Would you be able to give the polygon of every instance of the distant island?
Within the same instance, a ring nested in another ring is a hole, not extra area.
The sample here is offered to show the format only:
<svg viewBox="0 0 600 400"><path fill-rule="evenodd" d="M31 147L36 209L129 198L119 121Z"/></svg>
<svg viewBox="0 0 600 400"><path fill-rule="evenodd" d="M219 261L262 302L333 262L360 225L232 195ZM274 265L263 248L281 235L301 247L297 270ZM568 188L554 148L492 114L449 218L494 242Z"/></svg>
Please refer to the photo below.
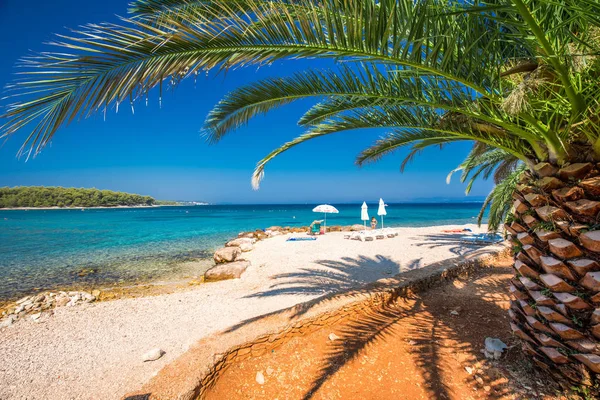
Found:
<svg viewBox="0 0 600 400"><path fill-rule="evenodd" d="M80 188L49 187L39 186L32 186L30 187L16 187L12 188L6 187L0 188L0 209L5 208L75 208L98 207L124 207L172 205L180 205L180 203L173 201L165 201L157 200L150 196L105 190Z"/></svg>

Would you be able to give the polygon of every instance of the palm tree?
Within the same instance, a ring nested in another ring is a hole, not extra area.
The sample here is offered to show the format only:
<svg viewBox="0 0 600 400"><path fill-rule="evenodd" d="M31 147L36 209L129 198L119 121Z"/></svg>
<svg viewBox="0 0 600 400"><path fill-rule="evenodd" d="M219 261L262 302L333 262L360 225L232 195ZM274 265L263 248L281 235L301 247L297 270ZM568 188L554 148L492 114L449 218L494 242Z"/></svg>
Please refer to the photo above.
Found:
<svg viewBox="0 0 600 400"><path fill-rule="evenodd" d="M468 156L458 167L450 172L447 178L447 184L454 173L461 171L460 182L468 182L466 188L466 195L470 193L473 185L478 178L487 179L493 175L495 186L486 198L479 212L477 222L481 226L486 212L489 206L489 214L487 219L488 231L495 232L509 219L513 201L512 197L518 183L526 167L520 160L503 150L494 148L490 146L476 142Z"/></svg>
<svg viewBox="0 0 600 400"><path fill-rule="evenodd" d="M281 153L305 141L345 130L378 127L388 128L390 133L360 155L358 165L412 145L411 157L429 146L439 146L458 141L475 141L503 151L526 166L514 195L514 212L506 228L515 239L515 277L512 282L511 327L537 365L572 382L596 386L600 369L600 234L596 220L600 207L600 133L598 101L600 97L600 4L598 0L174 0L136 0L131 7L133 16L119 24L91 25L56 43L60 50L26 59L24 78L8 88L12 101L4 115L3 136L28 129L21 153L34 154L47 145L57 130L72 120L147 97L151 89L156 88L161 102L163 85L173 85L204 70L268 64L276 60L323 57L332 60L331 69L303 71L284 78L271 78L242 87L225 96L207 116L204 132L213 143L258 115L302 98L320 99L299 121L307 132L269 154L258 163L252 182L258 186L267 163Z"/></svg>

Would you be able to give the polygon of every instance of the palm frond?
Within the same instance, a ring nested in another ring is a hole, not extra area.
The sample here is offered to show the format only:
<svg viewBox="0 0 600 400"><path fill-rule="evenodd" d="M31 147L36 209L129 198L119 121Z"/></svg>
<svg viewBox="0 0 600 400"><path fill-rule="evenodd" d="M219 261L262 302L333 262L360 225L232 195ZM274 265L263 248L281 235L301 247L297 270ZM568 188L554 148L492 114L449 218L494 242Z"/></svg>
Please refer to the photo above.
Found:
<svg viewBox="0 0 600 400"><path fill-rule="evenodd" d="M47 144L58 129L72 121L126 101L142 98L153 88L169 81L175 84L203 69L222 68L268 63L281 58L321 57L376 62L419 71L459 84L467 91L484 96L498 96L487 89L494 74L481 66L495 64L494 55L498 54L500 30L489 29L494 22L474 13L452 14L445 12L456 7L436 1L414 2L410 0L349 1L324 0L317 3L309 0L287 1L246 0L242 2L189 2L195 6L187 10L185 20L163 16L167 22L158 26L143 18L124 20L122 25L109 24L91 25L54 43L60 50L54 53L43 53L28 60L21 79L10 86L8 97L16 101L8 106L2 131L4 137L35 123L23 147L37 152ZM133 7L135 12L156 12L157 5L186 6L186 2L160 3L148 1ZM475 42L490 51L485 60ZM256 23L267 19L269 24ZM477 63L470 62L476 55Z"/></svg>
<svg viewBox="0 0 600 400"><path fill-rule="evenodd" d="M488 230L494 232L498 230L501 224L503 224L512 206L512 196L514 192L522 174L526 169L525 165L521 164L503 180L495 186L487 197L478 215L478 224L481 225L487 209L489 205L488 226Z"/></svg>

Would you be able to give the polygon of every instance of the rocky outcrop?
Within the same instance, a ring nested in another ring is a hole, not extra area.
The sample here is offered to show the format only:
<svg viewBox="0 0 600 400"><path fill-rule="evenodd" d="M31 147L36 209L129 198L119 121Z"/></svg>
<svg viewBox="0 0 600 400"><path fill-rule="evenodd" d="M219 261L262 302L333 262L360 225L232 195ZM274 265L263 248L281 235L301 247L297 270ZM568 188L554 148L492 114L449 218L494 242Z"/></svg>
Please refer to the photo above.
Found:
<svg viewBox="0 0 600 400"><path fill-rule="evenodd" d="M252 245L258 241L254 238L239 238L231 240L225 244L226 247L240 247L244 244L248 244Z"/></svg>
<svg viewBox="0 0 600 400"><path fill-rule="evenodd" d="M241 277L241 276L250 265L250 261L236 261L234 262L220 264L212 268L205 272L204 277L206 282L211 282L230 279L236 279Z"/></svg>
<svg viewBox="0 0 600 400"><path fill-rule="evenodd" d="M242 251L239 247L225 247L216 251L214 255L214 261L218 264L233 262L241 255Z"/></svg>
<svg viewBox="0 0 600 400"><path fill-rule="evenodd" d="M42 316L52 312L52 308L67 306L75 306L79 304L95 302L98 297L86 292L73 291L67 292L62 291L58 292L46 292L24 297L7 307L3 313L0 322L0 328L4 328L10 326L18 320L30 314L32 320L39 321ZM99 291L94 291L99 295Z"/></svg>

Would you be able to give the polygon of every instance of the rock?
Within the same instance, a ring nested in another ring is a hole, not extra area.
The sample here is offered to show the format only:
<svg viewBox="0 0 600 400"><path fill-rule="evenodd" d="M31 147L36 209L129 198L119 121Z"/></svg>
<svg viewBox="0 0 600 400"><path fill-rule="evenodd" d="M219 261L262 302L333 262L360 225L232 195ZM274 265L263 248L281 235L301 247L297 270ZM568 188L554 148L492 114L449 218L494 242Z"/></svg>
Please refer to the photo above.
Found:
<svg viewBox="0 0 600 400"><path fill-rule="evenodd" d="M15 315L9 315L8 317L1 322L0 323L0 328L5 328L11 326L17 318Z"/></svg>
<svg viewBox="0 0 600 400"><path fill-rule="evenodd" d="M158 348L157 348L150 350L144 354L143 353L142 360L143 362L152 361L154 361L160 359L165 353L162 349Z"/></svg>
<svg viewBox="0 0 600 400"><path fill-rule="evenodd" d="M250 243L242 243L239 247L242 252L248 252L254 249L254 246Z"/></svg>
<svg viewBox="0 0 600 400"><path fill-rule="evenodd" d="M351 232L352 231L360 231L365 230L365 227L363 225L357 224L355 224L350 227Z"/></svg>
<svg viewBox="0 0 600 400"><path fill-rule="evenodd" d="M494 359L499 359L504 351L507 347L507 345L499 339L496 338L486 337L485 342L484 340L486 352L492 354Z"/></svg>
<svg viewBox="0 0 600 400"><path fill-rule="evenodd" d="M487 385L483 387L484 391L489 392L491 391L491 386Z"/></svg>
<svg viewBox="0 0 600 400"><path fill-rule="evenodd" d="M451 316L452 315L457 316L459 315L458 311L454 310L450 311Z"/></svg>
<svg viewBox="0 0 600 400"><path fill-rule="evenodd" d="M256 238L239 238L231 240L225 244L226 247L240 247L244 244L248 244L252 245L256 242Z"/></svg>
<svg viewBox="0 0 600 400"><path fill-rule="evenodd" d="M216 251L214 255L214 259L217 264L233 262L242 252L239 247L225 247Z"/></svg>
<svg viewBox="0 0 600 400"><path fill-rule="evenodd" d="M39 319L41 317L41 313L35 313L37 314L33 314L31 315L31 319L35 321Z"/></svg>
<svg viewBox="0 0 600 400"><path fill-rule="evenodd" d="M81 296L82 300L89 303L95 301L95 297L91 294L86 292L82 292L80 296Z"/></svg>
<svg viewBox="0 0 600 400"><path fill-rule="evenodd" d="M265 378L262 371L258 371L255 378L256 382L260 385L263 385L265 382Z"/></svg>
<svg viewBox="0 0 600 400"><path fill-rule="evenodd" d="M60 307L65 306L70 302L70 298L66 296L57 296L55 302L56 307Z"/></svg>
<svg viewBox="0 0 600 400"><path fill-rule="evenodd" d="M267 367L266 372L267 375L270 376L274 373L274 369L270 367Z"/></svg>
<svg viewBox="0 0 600 400"><path fill-rule="evenodd" d="M235 262L220 264L212 268L205 272L204 276L205 282L211 282L229 279L233 279L240 278L243 273L250 265L250 261L237 261Z"/></svg>
<svg viewBox="0 0 600 400"><path fill-rule="evenodd" d="M328 337L330 341L334 341L339 339L341 338L334 333L330 333Z"/></svg>
<svg viewBox="0 0 600 400"><path fill-rule="evenodd" d="M101 292L99 291L101 290L96 289L94 290L92 290L91 295L95 297L96 299L99 298Z"/></svg>
<svg viewBox="0 0 600 400"><path fill-rule="evenodd" d="M470 375L474 374L473 373L473 368L472 368L468 366L466 367L465 368L466 372Z"/></svg>
<svg viewBox="0 0 600 400"><path fill-rule="evenodd" d="M24 297L16 301L16 304L19 305L31 299L29 298L31 297L27 296L25 297Z"/></svg>

